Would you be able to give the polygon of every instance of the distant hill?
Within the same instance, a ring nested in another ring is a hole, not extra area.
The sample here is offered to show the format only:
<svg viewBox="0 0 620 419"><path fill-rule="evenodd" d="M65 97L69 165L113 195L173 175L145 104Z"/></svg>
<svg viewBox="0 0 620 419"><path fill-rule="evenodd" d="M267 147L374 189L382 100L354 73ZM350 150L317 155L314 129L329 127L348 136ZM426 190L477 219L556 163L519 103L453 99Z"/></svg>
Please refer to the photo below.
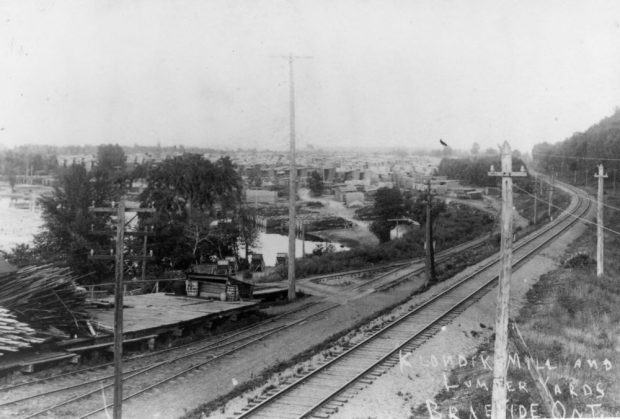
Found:
<svg viewBox="0 0 620 419"><path fill-rule="evenodd" d="M555 173L563 177L577 179L577 183L584 183L587 175L591 177L598 163L603 163L607 172L620 169L620 109L617 108L613 115L603 119L583 132L577 132L564 141L553 144L543 143L535 145L532 152L534 164L539 170L549 173Z"/></svg>

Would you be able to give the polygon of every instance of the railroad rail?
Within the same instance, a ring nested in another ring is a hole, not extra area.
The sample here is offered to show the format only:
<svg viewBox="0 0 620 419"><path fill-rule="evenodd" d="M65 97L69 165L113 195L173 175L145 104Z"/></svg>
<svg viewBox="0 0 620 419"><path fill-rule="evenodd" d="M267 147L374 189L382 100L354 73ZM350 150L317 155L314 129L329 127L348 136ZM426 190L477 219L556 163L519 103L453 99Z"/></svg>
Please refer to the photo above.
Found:
<svg viewBox="0 0 620 419"><path fill-rule="evenodd" d="M299 318L288 319L280 324L274 324L273 318L237 331L208 343L202 341L143 355L127 360L129 369L125 371L124 386L127 395L122 400L126 401L198 369L216 360L229 355L267 337L335 308L338 304L325 303L318 303L312 313L304 314ZM23 418L36 417L63 408L71 413L71 417L90 417L111 406L111 403L99 409L84 412L84 401L111 388L112 375L104 372L96 376L95 371L110 364L80 370L73 373L38 380L1 388L5 394L0 404L0 415L9 417L17 414ZM472 242L467 242L438 255L438 261L454 253L473 246L476 241L479 245L483 240L478 239ZM142 376L148 372L151 384L147 385L131 382L134 378ZM48 388L52 381L58 384L56 388L42 392L38 384L45 383ZM412 265L410 261L395 267L380 277ZM31 387L27 394L19 394L19 387ZM368 286L378 279L374 278L360 285ZM542 228L546 232L558 224L559 220L552 226ZM412 276L412 272L405 272L400 278ZM368 271L387 268L385 266L366 269ZM44 404L48 399L57 399L49 404ZM165 355L166 359L157 360L157 356ZM316 407L313 411L324 405L324 401ZM58 402L59 394L63 394L62 400ZM138 359L143 363L131 364ZM290 390L277 392L287 394ZM398 324L400 320L392 323Z"/></svg>
<svg viewBox="0 0 620 419"><path fill-rule="evenodd" d="M124 372L124 385L129 391L135 390L134 394L130 394L126 399L131 398L148 390L144 388L137 390L131 386L131 379L149 373L159 377L153 380L159 385L190 372L272 335L337 307L335 303L313 302L301 306L296 309L255 324L213 338L209 338L187 344L126 358L124 361L127 368ZM10 417L17 413L20 418L35 417L64 406L69 406L112 387L113 374L109 371L101 371L112 364L108 363L72 372L2 387L3 399L0 403L0 417ZM61 401L39 407L47 399L57 398ZM72 412L79 412L80 408L74 408ZM311 313L304 313L306 309L311 309ZM166 371L154 374L158 369ZM301 317L290 316L300 313ZM59 396L60 392L67 396Z"/></svg>
<svg viewBox="0 0 620 419"><path fill-rule="evenodd" d="M387 321L380 329L369 332L366 338L356 345L345 347L344 352L327 360L323 365L283 386L273 389L251 401L242 411L234 414L235 418L301 418L308 417L327 418L362 389L372 383L374 379L399 363L399 353L412 351L429 339L442 327L478 300L496 285L498 276L490 271L497 266L499 258L495 257L489 262L477 268L474 272L435 296L396 319ZM565 231L589 211L591 203L580 194L575 194L569 208L553 222L517 242L514 251L513 266L521 265L547 244ZM574 193L575 189L564 185Z"/></svg>
<svg viewBox="0 0 620 419"><path fill-rule="evenodd" d="M122 401L129 400L216 360L231 354L249 345L300 323L334 308L340 304L313 302L258 323L220 335L173 347L125 358L124 388L131 391ZM105 363L79 370L0 387L4 394L9 394L0 403L0 416L5 412L19 412L19 417L28 418L36 417L63 407L67 408L111 388L113 375L109 368L113 363ZM406 269L420 260L414 260L360 270L354 272L384 270L391 267L390 271L356 285L352 289L364 288L382 279L387 275L402 270L392 281L397 282L418 273L424 268ZM477 239L459 245L438 254L437 262L452 254L480 244L483 240ZM156 378L152 384L140 387L132 385L132 379L137 379L145 374L154 374ZM313 306L318 306L317 310L298 319L289 317ZM105 409L110 405L85 413L81 417L89 417ZM62 400L39 407L46 398ZM158 369L166 369L166 373L158 373ZM80 408L72 408L71 412L79 412Z"/></svg>

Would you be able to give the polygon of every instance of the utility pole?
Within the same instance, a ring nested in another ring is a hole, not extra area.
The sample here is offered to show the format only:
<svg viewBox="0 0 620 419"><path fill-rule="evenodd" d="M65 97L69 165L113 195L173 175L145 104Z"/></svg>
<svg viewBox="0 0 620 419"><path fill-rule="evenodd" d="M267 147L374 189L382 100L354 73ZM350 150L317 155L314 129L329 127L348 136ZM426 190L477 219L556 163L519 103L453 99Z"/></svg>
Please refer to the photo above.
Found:
<svg viewBox="0 0 620 419"><path fill-rule="evenodd" d="M302 258L305 258L305 223L302 222L301 230L302 240Z"/></svg>
<svg viewBox="0 0 620 419"><path fill-rule="evenodd" d="M554 179L554 175L552 172L551 177L551 181L549 185L548 205L548 217L550 221L551 219L552 201L553 197L554 185L555 180Z"/></svg>
<svg viewBox="0 0 620 419"><path fill-rule="evenodd" d="M537 176L535 173L534 178L534 189L533 187L534 193L534 226L537 222Z"/></svg>
<svg viewBox="0 0 620 419"><path fill-rule="evenodd" d="M296 189L295 184L296 174L295 151L295 100L294 81L293 58L292 53L289 57L289 66L290 120L290 161L289 192L289 238L288 261L288 278L289 282L288 297L289 302L296 299L295 273L295 211Z"/></svg>
<svg viewBox="0 0 620 419"><path fill-rule="evenodd" d="M613 172L614 173L613 178L613 192L615 196L616 190L616 173L617 169L614 169Z"/></svg>
<svg viewBox="0 0 620 419"><path fill-rule="evenodd" d="M513 221L512 212L513 205L512 182L512 177L527 175L523 166L520 172L512 172L512 156L509 144L505 141L501 149L501 172L495 172L493 166L488 174L492 176L498 176L502 178L502 198L501 229L500 268L496 314L493 378L492 405L491 419L506 419L507 394L506 381L508 365L508 330L509 308L509 295L512 264Z"/></svg>
<svg viewBox="0 0 620 419"><path fill-rule="evenodd" d="M435 281L436 276L434 262L434 252L433 237L431 213L431 201L432 197L431 192L431 181L430 178L427 182L426 216L425 255L426 253L426 285L428 285Z"/></svg>
<svg viewBox="0 0 620 419"><path fill-rule="evenodd" d="M607 176L604 172L604 167L602 163L598 165L598 173L593 176L598 179L597 216L597 276L600 277L604 274L604 242L603 219L604 180Z"/></svg>
<svg viewBox="0 0 620 419"><path fill-rule="evenodd" d="M115 255L95 255L93 249L88 259L97 260L115 260L114 319L114 392L113 419L122 419L122 380L123 326L123 299L124 241L125 235L145 236L145 244L147 235L153 235L153 233L143 232L125 232L126 225L125 218L125 212L145 212L152 213L156 211L152 208L127 208L123 199L115 206L113 201L111 207L94 207L94 202L91 211L97 213L116 214L116 233L109 231L91 231L92 234L101 235L115 235ZM154 258L145 255L141 257L130 257L134 260L141 260L145 262Z"/></svg>
<svg viewBox="0 0 620 419"><path fill-rule="evenodd" d="M285 57L281 56L277 58L284 58L288 59L289 65L289 85L290 107L290 163L289 168L290 172L289 181L289 235L288 258L288 278L289 282L288 295L288 300L293 301L296 297L295 274L295 237L296 233L295 216L296 185L295 181L296 175L295 152L295 99L294 76L294 70L293 65L295 59L312 58L307 56L295 56L291 54Z"/></svg>

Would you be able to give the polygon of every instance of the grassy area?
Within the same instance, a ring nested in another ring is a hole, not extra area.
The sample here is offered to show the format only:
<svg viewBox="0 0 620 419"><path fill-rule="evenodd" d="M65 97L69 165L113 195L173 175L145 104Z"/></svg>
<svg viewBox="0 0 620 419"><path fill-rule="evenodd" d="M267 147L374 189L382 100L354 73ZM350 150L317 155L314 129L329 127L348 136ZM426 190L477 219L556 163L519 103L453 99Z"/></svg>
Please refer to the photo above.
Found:
<svg viewBox="0 0 620 419"><path fill-rule="evenodd" d="M552 204L549 208L548 194L539 195L536 201L536 218L538 223L544 222L548 222L549 218L549 210L550 208L551 217L555 218L563 209L567 207L570 201L570 195L560 189L556 188L552 196ZM515 196L515 207L521 216L529 220L531 224L535 224L534 219L534 197L523 193L521 193Z"/></svg>
<svg viewBox="0 0 620 419"><path fill-rule="evenodd" d="M532 369L510 367L508 377L517 391L509 392L508 409L513 409L513 417L534 417L535 412L542 417L545 400L552 417L620 417L620 409L620 282L617 278L620 271L620 259L613 256L620 250L620 235L609 232L606 236L605 276L597 278L595 260L596 238L595 227L589 226L583 236L571 246L561 268L542 276L526 295L527 301L517 319L518 327L536 364L532 364ZM484 417L486 408L491 405L491 392L475 386L469 389L461 387L443 392L435 398L436 410L447 413L452 407L459 417L470 417L470 408L480 417ZM468 366L453 370L449 383L486 381L490 387L493 373L479 364L472 367ZM606 227L620 232L620 211L608 208L605 215ZM479 353L486 353L492 360L493 340L480 345ZM415 417L429 417L428 406L422 405L412 412ZM607 197L608 204L616 208L620 207L620 199ZM528 392L518 390L519 381L523 382ZM512 340L509 350L513 354L517 351ZM537 390L535 382L543 381Z"/></svg>
<svg viewBox="0 0 620 419"><path fill-rule="evenodd" d="M296 277L301 278L310 276L355 269L373 265L408 259L414 257L422 257L424 253L424 229L416 229L402 238L374 246L363 246L349 251L329 253L318 255L296 260ZM494 219L488 213L463 205L448 205L448 210L436 220L435 234L436 246L437 251L468 241L490 232L494 224ZM280 280L287 274L283 269L279 277L277 273L271 280Z"/></svg>

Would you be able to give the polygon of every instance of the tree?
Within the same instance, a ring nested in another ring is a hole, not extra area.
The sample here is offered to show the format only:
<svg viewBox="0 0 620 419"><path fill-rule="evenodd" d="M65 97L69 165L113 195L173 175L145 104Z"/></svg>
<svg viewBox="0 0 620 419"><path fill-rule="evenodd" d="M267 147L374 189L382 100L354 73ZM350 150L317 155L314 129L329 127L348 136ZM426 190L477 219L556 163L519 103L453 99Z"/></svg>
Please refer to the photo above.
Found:
<svg viewBox="0 0 620 419"><path fill-rule="evenodd" d="M110 273L110 263L95 263L88 260L90 249L97 251L106 251L112 246L107 237L96 237L91 234L91 228L96 229L106 228L105 224L109 219L94 215L88 208L93 202L97 205L108 205L109 197L104 196L102 192L105 188L97 189L97 184L82 165L73 165L62 170L59 175L58 182L50 196L42 196L39 201L42 207L43 231L34 237L35 249L42 259L65 264L78 273L86 274L95 271L100 279Z"/></svg>
<svg viewBox="0 0 620 419"><path fill-rule="evenodd" d="M112 174L122 170L125 168L126 160L126 156L122 147L117 144L114 145L110 144L105 145L99 145L97 153L97 163L100 170Z"/></svg>
<svg viewBox="0 0 620 419"><path fill-rule="evenodd" d="M476 142L475 142L472 144L471 153L473 156L477 156L479 153L480 149L480 145Z"/></svg>
<svg viewBox="0 0 620 419"><path fill-rule="evenodd" d="M313 171L310 175L308 182L308 186L311 192L312 196L317 197L322 195L323 191L323 181L320 175L317 171Z"/></svg>
<svg viewBox="0 0 620 419"><path fill-rule="evenodd" d="M93 171L93 175L95 179L96 190L106 196L110 196L117 200L121 198L127 187L126 181L130 178L130 174L126 170L126 157L122 147L117 144L115 145L109 144L107 145L99 145L97 153L97 166Z"/></svg>
<svg viewBox="0 0 620 419"><path fill-rule="evenodd" d="M390 230L395 226L395 222L388 220L399 218L405 216L407 212L401 191L397 188L390 188L384 187L377 190L374 206L375 219L370 226L370 230L378 237L381 242L386 242L390 240Z"/></svg>
<svg viewBox="0 0 620 419"><path fill-rule="evenodd" d="M245 259L248 260L249 252L249 248L253 246L258 239L258 230L254 221L256 210L248 206L241 206L238 219L239 227L239 241L244 244L245 252Z"/></svg>
<svg viewBox="0 0 620 419"><path fill-rule="evenodd" d="M151 168L147 175L148 186L141 195L140 199L143 206L153 205L158 214L154 221L156 236L154 242L154 251L159 261L164 257L170 258L174 267L185 267L193 261L199 261L213 254L223 256L229 252L235 252L238 229L236 223L240 207L242 186L241 179L229 157L223 157L213 163L198 154L186 154L165 160L160 164Z"/></svg>

